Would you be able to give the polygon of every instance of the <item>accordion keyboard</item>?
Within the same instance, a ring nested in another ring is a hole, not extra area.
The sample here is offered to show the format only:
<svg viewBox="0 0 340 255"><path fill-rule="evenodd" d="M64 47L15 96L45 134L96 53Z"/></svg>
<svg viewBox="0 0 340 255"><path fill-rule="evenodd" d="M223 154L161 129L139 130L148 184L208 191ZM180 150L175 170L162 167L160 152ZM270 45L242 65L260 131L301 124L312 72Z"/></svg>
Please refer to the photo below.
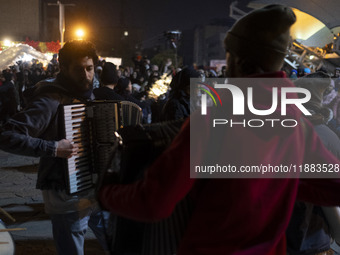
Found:
<svg viewBox="0 0 340 255"><path fill-rule="evenodd" d="M78 145L79 150L77 155L70 157L72 158L67 159L68 173L69 174L68 181L69 190L70 194L85 190L93 186L93 181L91 168L92 168L91 156L91 152L89 148L90 144L89 138L89 124L85 121L86 117L86 108L84 104L75 104L73 105L65 105L64 108L65 138L73 143Z"/></svg>
<svg viewBox="0 0 340 255"><path fill-rule="evenodd" d="M81 103L77 104L63 105L63 113L65 134L65 138L78 146L79 150L77 154L67 160L67 174L68 192L71 194L86 190L92 187L96 184L98 178L98 174L104 172L111 167L112 157L114 153L116 137L115 132L125 126L136 125L140 124L142 117L142 110L138 105L131 102L121 101L93 101L86 104Z"/></svg>

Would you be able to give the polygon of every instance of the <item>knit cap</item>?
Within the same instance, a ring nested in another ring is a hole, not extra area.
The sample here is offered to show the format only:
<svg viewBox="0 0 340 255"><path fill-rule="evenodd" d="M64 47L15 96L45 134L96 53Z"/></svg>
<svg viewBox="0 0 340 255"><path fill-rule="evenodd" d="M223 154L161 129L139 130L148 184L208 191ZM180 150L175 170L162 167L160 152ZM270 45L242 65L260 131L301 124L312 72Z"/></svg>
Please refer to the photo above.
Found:
<svg viewBox="0 0 340 255"><path fill-rule="evenodd" d="M101 82L105 85L117 84L119 78L117 72L116 66L114 64L110 62L106 62L104 65L101 75Z"/></svg>
<svg viewBox="0 0 340 255"><path fill-rule="evenodd" d="M288 7L281 5L268 5L263 8L255 10L246 15L236 22L227 34L224 42L226 50L242 58L243 57L251 59L260 64L266 61L282 61L287 52L287 48L290 42L290 36L289 29L296 22L296 17L293 11Z"/></svg>

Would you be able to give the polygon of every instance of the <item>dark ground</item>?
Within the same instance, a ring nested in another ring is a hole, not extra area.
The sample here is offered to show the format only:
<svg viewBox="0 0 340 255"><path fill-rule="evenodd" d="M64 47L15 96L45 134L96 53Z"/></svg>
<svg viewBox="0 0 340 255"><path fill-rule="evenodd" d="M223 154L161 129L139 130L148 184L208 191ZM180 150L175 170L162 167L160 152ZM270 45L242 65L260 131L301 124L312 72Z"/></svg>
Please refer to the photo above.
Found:
<svg viewBox="0 0 340 255"><path fill-rule="evenodd" d="M35 184L37 176L37 167L38 159L34 158L19 156L7 153L0 150L0 207L4 209L16 219L15 224L0 211L0 219L5 223L7 228L27 228L27 230L11 232L15 245L15 255L49 255L56 254L52 236L52 227L48 215L44 212L44 208L41 193L40 191L35 189ZM85 242L85 254L105 254L94 236L91 230L89 230ZM0 255L3 255L0 245Z"/></svg>

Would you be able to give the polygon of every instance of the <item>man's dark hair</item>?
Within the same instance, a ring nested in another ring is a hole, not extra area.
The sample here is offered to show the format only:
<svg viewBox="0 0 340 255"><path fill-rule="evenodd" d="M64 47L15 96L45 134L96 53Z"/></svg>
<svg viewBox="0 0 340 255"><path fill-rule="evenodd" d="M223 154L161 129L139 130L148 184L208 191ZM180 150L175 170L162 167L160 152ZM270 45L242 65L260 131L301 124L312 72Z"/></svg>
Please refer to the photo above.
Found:
<svg viewBox="0 0 340 255"><path fill-rule="evenodd" d="M63 47L59 50L59 62L60 66L63 66L68 67L73 60L81 58L88 57L92 59L95 66L97 64L98 60L98 58L94 44L88 41L82 40L72 40L67 42L66 42Z"/></svg>
<svg viewBox="0 0 340 255"><path fill-rule="evenodd" d="M6 82L8 82L12 80L13 78L13 74L11 72L7 71L3 71L3 76Z"/></svg>

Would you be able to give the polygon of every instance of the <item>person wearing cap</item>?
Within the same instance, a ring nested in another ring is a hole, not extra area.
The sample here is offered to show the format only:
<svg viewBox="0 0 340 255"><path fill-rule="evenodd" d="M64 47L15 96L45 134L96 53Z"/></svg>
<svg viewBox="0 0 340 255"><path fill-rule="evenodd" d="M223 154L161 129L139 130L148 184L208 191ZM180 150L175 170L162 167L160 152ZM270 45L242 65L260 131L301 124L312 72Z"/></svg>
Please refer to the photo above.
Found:
<svg viewBox="0 0 340 255"><path fill-rule="evenodd" d="M118 75L116 66L112 63L107 61L104 65L101 75L101 82L102 86L100 88L96 88L93 92L96 98L96 99L107 100L116 100L121 101L125 99L117 93L116 93L114 89L116 86L119 78Z"/></svg>
<svg viewBox="0 0 340 255"><path fill-rule="evenodd" d="M298 78L297 75L298 73L296 69L293 69L290 74L290 78L293 80L297 79Z"/></svg>
<svg viewBox="0 0 340 255"><path fill-rule="evenodd" d="M194 112L183 125L181 131L170 146L146 171L143 179L127 185L107 184L101 188L98 195L103 207L119 215L141 221L154 221L166 218L171 214L177 203L189 194L193 201L192 214L187 224L176 254L181 255L224 255L228 254L247 255L286 255L286 242L285 233L291 216L295 201L299 200L326 205L340 205L340 197L337 192L340 187L340 179L308 179L286 178L279 179L263 178L251 179L211 178L207 179L190 178L190 168L201 164L205 159L212 133L207 130L213 128L198 121L202 118L199 112ZM282 80L278 86L295 87L281 70L290 40L289 29L296 19L292 9L279 5L270 5L247 14L236 23L227 34L225 41L228 77L245 77L278 78ZM305 120L302 124L293 129L268 129L228 128L224 134L218 138L214 152L221 157L226 158L231 162L259 165L264 162L279 166L284 162L299 165L312 162L339 164L339 160L324 148L309 122ZM254 100L254 107L263 106L266 110L272 105L266 98L271 97L270 87L257 82L257 90L260 96ZM290 117L298 120L303 119L301 112L294 110L292 105L287 113ZM198 139L189 139L192 134L191 129L200 131ZM232 102L223 101L223 108L231 107Z"/></svg>
<svg viewBox="0 0 340 255"><path fill-rule="evenodd" d="M195 70L191 68L186 67L175 75L170 84L170 91L168 100L165 104L162 110L162 117L161 115L162 120L166 121L184 119L188 117L192 111L193 107L190 106L190 78L199 78L199 73Z"/></svg>

